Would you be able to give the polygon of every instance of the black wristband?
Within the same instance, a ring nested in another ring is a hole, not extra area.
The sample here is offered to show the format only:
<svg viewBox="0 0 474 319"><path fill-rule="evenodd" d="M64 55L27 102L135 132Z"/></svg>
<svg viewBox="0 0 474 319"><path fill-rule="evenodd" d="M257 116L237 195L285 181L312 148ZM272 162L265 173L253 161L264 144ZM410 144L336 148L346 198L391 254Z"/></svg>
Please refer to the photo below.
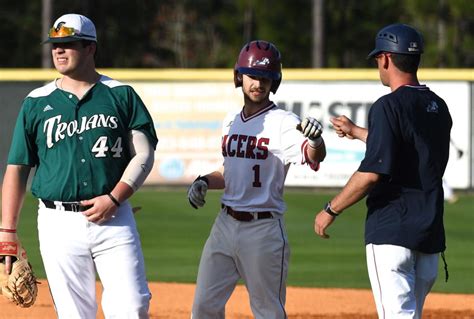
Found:
<svg viewBox="0 0 474 319"><path fill-rule="evenodd" d="M120 206L120 202L110 193L107 194L108 196L114 204L118 207Z"/></svg>
<svg viewBox="0 0 474 319"><path fill-rule="evenodd" d="M339 216L340 212L337 212L333 210L332 211L331 204L329 201L325 206L324 211L333 217L335 217Z"/></svg>
<svg viewBox="0 0 474 319"><path fill-rule="evenodd" d="M207 185L209 185L209 181L207 177L203 176L199 176L194 180L196 181L200 180L204 181Z"/></svg>

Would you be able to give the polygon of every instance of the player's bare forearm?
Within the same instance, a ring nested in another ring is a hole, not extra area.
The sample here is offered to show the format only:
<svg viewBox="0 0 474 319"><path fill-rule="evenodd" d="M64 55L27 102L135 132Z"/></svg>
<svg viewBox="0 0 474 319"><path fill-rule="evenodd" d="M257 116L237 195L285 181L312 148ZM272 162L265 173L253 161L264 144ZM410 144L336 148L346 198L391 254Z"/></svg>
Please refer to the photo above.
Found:
<svg viewBox="0 0 474 319"><path fill-rule="evenodd" d="M133 195L134 191L132 187L126 183L120 180L114 188L110 193L114 198L120 202L122 202L126 200Z"/></svg>
<svg viewBox="0 0 474 319"><path fill-rule="evenodd" d="M366 196L368 193L379 180L381 175L375 173L367 172L362 172L356 171L351 177L339 194L334 197L331 201L331 206L333 210L340 212L356 203Z"/></svg>
<svg viewBox="0 0 474 319"><path fill-rule="evenodd" d="M354 135L355 138L360 140L365 143L366 143L367 138L368 134L368 129L362 127L356 126L354 129L355 134Z"/></svg>
<svg viewBox="0 0 474 319"><path fill-rule="evenodd" d="M224 178L223 173L222 171L215 171L206 175L205 176L208 180L209 181L208 188L211 189L224 189L225 187L225 182Z"/></svg>
<svg viewBox="0 0 474 319"><path fill-rule="evenodd" d="M314 148L310 146L311 147L307 147L307 154L310 160L311 159L313 161L321 162L325 159L326 155L326 149L324 141L324 139L321 144L318 147Z"/></svg>
<svg viewBox="0 0 474 319"><path fill-rule="evenodd" d="M333 214L342 212L344 210L365 197L372 187L377 183L380 177L377 173L355 172L341 192L330 201L330 208ZM330 215L324 208L316 215L314 225L314 230L316 234L325 239L329 239L329 236L326 232L327 228L335 221L335 217Z"/></svg>
<svg viewBox="0 0 474 319"><path fill-rule="evenodd" d="M4 176L2 188L2 228L11 229L16 229L26 190L26 186L30 170L30 166L18 165L8 165Z"/></svg>

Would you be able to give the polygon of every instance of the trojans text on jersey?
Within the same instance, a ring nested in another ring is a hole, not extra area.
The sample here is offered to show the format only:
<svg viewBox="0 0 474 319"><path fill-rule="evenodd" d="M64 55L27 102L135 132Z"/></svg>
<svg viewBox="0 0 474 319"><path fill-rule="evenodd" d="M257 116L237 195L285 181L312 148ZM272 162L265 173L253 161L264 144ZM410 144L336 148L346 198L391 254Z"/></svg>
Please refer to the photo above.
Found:
<svg viewBox="0 0 474 319"><path fill-rule="evenodd" d="M47 137L47 147L50 148L57 142L64 139L66 136L71 137L76 134L80 134L86 131L97 128L106 127L114 129L118 127L118 117L101 114L96 114L89 117L85 116L81 117L80 124L75 120L68 122L61 122L61 115L54 116L45 121L43 132L45 132Z"/></svg>
<svg viewBox="0 0 474 319"><path fill-rule="evenodd" d="M268 145L271 139L262 137L258 138L254 136L251 136L239 134L234 134L232 135L224 135L222 139L222 153L224 157L236 157L254 159L260 159L265 160L268 156Z"/></svg>

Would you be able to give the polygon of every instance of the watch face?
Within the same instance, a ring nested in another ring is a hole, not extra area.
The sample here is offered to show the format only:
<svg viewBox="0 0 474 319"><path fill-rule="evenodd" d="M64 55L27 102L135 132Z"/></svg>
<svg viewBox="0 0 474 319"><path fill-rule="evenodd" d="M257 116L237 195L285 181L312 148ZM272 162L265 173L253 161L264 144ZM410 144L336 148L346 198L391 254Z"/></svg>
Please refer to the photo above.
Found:
<svg viewBox="0 0 474 319"><path fill-rule="evenodd" d="M328 204L327 202L324 209L326 210L324 211L330 212L331 210L329 201Z"/></svg>
<svg viewBox="0 0 474 319"><path fill-rule="evenodd" d="M324 210L330 215L334 217L336 217L339 215L336 213L331 209L330 203L329 201L326 205Z"/></svg>

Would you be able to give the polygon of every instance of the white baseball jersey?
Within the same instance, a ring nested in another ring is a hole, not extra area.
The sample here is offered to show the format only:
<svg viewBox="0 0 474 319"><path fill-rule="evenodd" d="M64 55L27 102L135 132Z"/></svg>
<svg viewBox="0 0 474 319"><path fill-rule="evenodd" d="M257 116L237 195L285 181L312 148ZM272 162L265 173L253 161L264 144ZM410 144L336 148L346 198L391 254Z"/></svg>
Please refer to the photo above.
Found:
<svg viewBox="0 0 474 319"><path fill-rule="evenodd" d="M262 211L271 211L281 214L287 209L283 199L283 193L284 183L290 163L301 164L306 163L304 150L307 145L307 140L295 127L301 121L294 113L279 109L273 103L250 117L245 117L243 111L230 113L224 118L222 136L222 152L224 159L224 165L225 191L222 197L222 203L236 210L257 212Z"/></svg>

